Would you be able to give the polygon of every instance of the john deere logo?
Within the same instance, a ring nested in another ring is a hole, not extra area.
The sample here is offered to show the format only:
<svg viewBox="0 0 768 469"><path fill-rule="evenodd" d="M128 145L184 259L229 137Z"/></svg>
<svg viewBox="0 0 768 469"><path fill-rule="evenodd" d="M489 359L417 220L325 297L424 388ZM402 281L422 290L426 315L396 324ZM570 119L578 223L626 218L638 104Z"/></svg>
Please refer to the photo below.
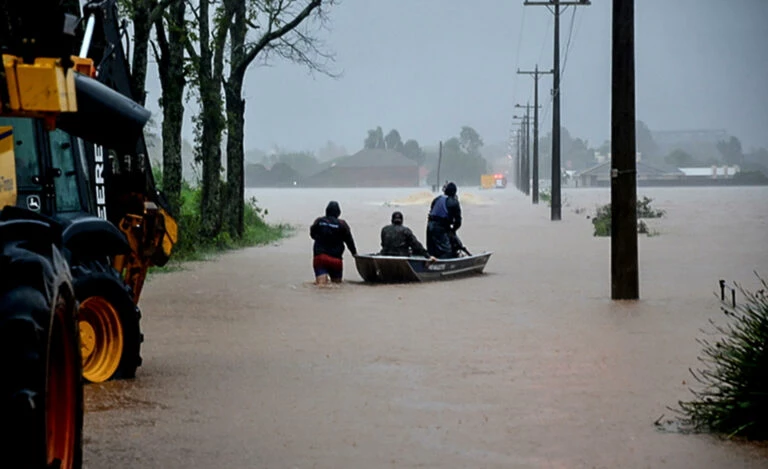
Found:
<svg viewBox="0 0 768 469"><path fill-rule="evenodd" d="M34 211L39 211L41 206L40 200L39 196L35 195L29 195L27 198L26 205L27 203L27 208Z"/></svg>

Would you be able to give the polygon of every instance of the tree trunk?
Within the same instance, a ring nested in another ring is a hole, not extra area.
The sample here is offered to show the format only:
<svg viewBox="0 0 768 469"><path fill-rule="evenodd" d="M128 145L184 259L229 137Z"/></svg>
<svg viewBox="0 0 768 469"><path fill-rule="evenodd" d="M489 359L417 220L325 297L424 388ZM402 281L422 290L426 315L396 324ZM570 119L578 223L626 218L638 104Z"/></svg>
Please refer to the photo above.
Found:
<svg viewBox="0 0 768 469"><path fill-rule="evenodd" d="M145 104L146 94L145 90L148 58L148 51L151 27L150 20L150 11L156 4L156 0L137 0L132 17L134 32L133 49L131 69L131 87L135 101L143 106Z"/></svg>
<svg viewBox="0 0 768 469"><path fill-rule="evenodd" d="M233 237L242 237L244 229L244 122L245 100L241 98L242 83L233 84L230 78L225 87L227 114L227 198L226 203L228 230Z"/></svg>
<svg viewBox="0 0 768 469"><path fill-rule="evenodd" d="M215 77L214 73L218 75L220 71L214 72L213 64L214 52L209 41L210 35L209 6L209 0L200 0L199 5L200 58L199 63L199 87L201 102L201 112L200 116L202 128L200 142L200 152L202 159L201 230L201 235L206 238L211 239L217 236L221 230L221 196L220 192L221 180L221 151L220 147L222 126L222 119L221 84Z"/></svg>
<svg viewBox="0 0 768 469"><path fill-rule="evenodd" d="M156 24L157 39L160 46L159 69L162 90L161 103L163 110L162 136L163 154L163 191L174 213L178 216L181 206L182 164L181 146L182 142L182 128L184 112L183 95L186 84L183 66L185 33L184 29L185 1L173 3L169 8L169 26L167 39L162 17L157 19Z"/></svg>
<svg viewBox="0 0 768 469"><path fill-rule="evenodd" d="M244 230L244 122L245 101L242 96L244 74L236 70L229 78L224 85L226 102L227 128L227 185L225 206L228 232L234 237L238 238L242 237ZM247 29L245 0L230 0L231 10L234 16L230 29L231 44L230 49L230 63L236 64L241 62L244 57L244 46Z"/></svg>

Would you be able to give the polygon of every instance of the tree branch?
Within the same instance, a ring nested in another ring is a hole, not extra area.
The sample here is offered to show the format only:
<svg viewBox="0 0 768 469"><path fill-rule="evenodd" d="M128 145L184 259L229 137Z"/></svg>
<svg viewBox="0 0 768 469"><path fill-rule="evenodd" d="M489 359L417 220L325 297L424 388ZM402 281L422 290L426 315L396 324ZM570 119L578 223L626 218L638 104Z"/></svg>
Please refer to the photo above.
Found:
<svg viewBox="0 0 768 469"><path fill-rule="evenodd" d="M190 0L186 0L189 7L194 17L196 22L199 24L200 22L200 18L198 10L195 7Z"/></svg>
<svg viewBox="0 0 768 469"><path fill-rule="evenodd" d="M160 2L153 7L149 14L149 25L154 24L157 19L161 17L164 10L172 4L179 1L186 1L184 0L160 0Z"/></svg>
<svg viewBox="0 0 768 469"><path fill-rule="evenodd" d="M254 44L253 48L246 53L241 63L234 65L231 75L238 76L244 76L245 71L250 64L270 43L281 38L301 24L311 13L321 5L322 0L311 0L302 11L297 14L292 20L275 30L272 30L272 26L276 21L276 15L270 14L269 26L267 32ZM283 1L281 0L278 6L277 13L283 10Z"/></svg>

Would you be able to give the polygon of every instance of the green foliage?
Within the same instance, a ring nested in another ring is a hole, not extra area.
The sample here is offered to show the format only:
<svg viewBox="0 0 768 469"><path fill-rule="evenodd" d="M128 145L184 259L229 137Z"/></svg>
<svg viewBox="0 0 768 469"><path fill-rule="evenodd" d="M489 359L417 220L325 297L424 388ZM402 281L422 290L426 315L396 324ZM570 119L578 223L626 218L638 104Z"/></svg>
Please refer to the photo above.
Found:
<svg viewBox="0 0 768 469"><path fill-rule="evenodd" d="M592 219L594 230L593 236L598 236L603 237L611 235L611 204L605 204L597 207L595 216Z"/></svg>
<svg viewBox="0 0 768 469"><path fill-rule="evenodd" d="M254 197L244 204L244 233L242 238L236 240L226 232L221 233L213 239L207 239L200 236L202 222L200 213L201 189L192 187L185 182L182 187L181 198L181 208L177 220L179 228L179 238L172 255L172 262L180 262L192 260L201 260L217 252L250 246L266 244L287 236L293 229L287 225L272 225L265 222L264 217L268 214L267 210L259 207Z"/></svg>
<svg viewBox="0 0 768 469"><path fill-rule="evenodd" d="M568 169L581 170L594 166L596 162L594 154L595 150L589 147L589 142L578 138L573 138L569 132L565 127L561 127L561 166ZM551 173L551 153L552 147L551 132L540 139L539 147L540 163L540 174L548 177ZM610 153L610 146L607 141L598 151L604 154Z"/></svg>
<svg viewBox="0 0 768 469"><path fill-rule="evenodd" d="M396 151L402 153L404 149L404 145L401 137L399 133L396 129L392 129L384 138L386 147L386 149Z"/></svg>
<svg viewBox="0 0 768 469"><path fill-rule="evenodd" d="M593 235L601 237L611 236L611 204L607 204L596 207L596 212L592 219L594 230ZM637 201L637 219L650 218L659 218L664 216L666 212L663 210L657 210L651 207L652 199L645 196ZM660 234L656 231L650 230L645 222L641 220L637 223L638 233L650 236L656 236Z"/></svg>
<svg viewBox="0 0 768 469"><path fill-rule="evenodd" d="M683 423L694 429L724 434L729 437L738 436L758 440L768 440L768 359L768 286L765 280L761 279L762 289L752 293L738 285L738 291L747 299L744 304L722 306L722 311L731 322L723 326L709 320L714 331L709 334L720 337L714 343L702 338L696 341L703 346L703 356L699 358L706 368L690 372L698 383L705 387L701 390L691 390L694 396L693 401L679 401L679 409L673 409L684 418Z"/></svg>
<svg viewBox="0 0 768 469"><path fill-rule="evenodd" d="M653 199L644 196L637 201L636 208L638 218L659 218L663 217L666 213L665 211L660 209L658 210L652 208L651 203Z"/></svg>
<svg viewBox="0 0 768 469"><path fill-rule="evenodd" d="M423 165L426 159L426 154L422 149L417 141L413 139L410 139L405 142L403 149L403 154L408 158L415 161L420 165Z"/></svg>
<svg viewBox="0 0 768 469"><path fill-rule="evenodd" d="M463 126L460 131L459 140L461 150L468 155L474 157L480 156L479 150L484 144L483 140L475 129L469 126Z"/></svg>
<svg viewBox="0 0 768 469"><path fill-rule="evenodd" d="M379 125L376 129L368 130L368 135L364 142L364 149L385 149L386 145L382 128Z"/></svg>
<svg viewBox="0 0 768 469"><path fill-rule="evenodd" d="M440 178L444 180L450 180L460 184L478 185L480 180L481 175L487 172L487 162L478 152L471 154L464 151L460 139L454 137L445 142L443 146L443 153L440 171Z"/></svg>

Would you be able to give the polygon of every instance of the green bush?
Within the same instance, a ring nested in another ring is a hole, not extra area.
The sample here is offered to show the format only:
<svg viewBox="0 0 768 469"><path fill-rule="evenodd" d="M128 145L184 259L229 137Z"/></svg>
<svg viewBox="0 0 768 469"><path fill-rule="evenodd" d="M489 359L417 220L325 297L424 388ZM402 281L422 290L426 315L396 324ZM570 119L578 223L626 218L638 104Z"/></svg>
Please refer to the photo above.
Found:
<svg viewBox="0 0 768 469"><path fill-rule="evenodd" d="M644 196L637 201L636 209L638 218L659 218L663 217L667 213L663 210L656 210L651 207L651 203L653 199Z"/></svg>
<svg viewBox="0 0 768 469"><path fill-rule="evenodd" d="M607 204L597 207L596 212L592 220L594 228L594 236L606 237L611 235L611 204ZM637 219L648 218L661 218L667 213L663 210L656 210L651 207L652 199L645 196L637 201ZM644 221L639 220L637 225L638 233L650 236L658 236L658 232L650 229Z"/></svg>
<svg viewBox="0 0 768 469"><path fill-rule="evenodd" d="M738 436L758 440L768 439L768 297L766 280L759 278L763 288L752 294L738 285L738 291L747 299L744 304L722 306L722 311L731 322L725 326L720 326L709 320L715 331L709 335L721 336L715 343L702 339L697 340L703 347L703 357L698 358L706 367L702 370L690 370L696 381L704 386L704 390L691 390L695 398L691 401L679 401L679 409L673 409L683 416L683 424L696 430L720 433L729 437Z"/></svg>
<svg viewBox="0 0 768 469"><path fill-rule="evenodd" d="M242 237L235 239L228 232L223 232L214 238L205 238L200 235L202 223L200 210L202 193L200 187L192 187L188 182L183 181L180 200L180 209L176 218L179 232L177 242L174 247L171 258L171 264L193 260L202 260L218 252L252 246L267 244L282 238L290 234L292 227L282 224L273 225L265 222L264 217L268 215L268 211L258 206L255 198L248 199L244 206L244 232ZM157 186L161 189L162 173L156 166L153 171Z"/></svg>

